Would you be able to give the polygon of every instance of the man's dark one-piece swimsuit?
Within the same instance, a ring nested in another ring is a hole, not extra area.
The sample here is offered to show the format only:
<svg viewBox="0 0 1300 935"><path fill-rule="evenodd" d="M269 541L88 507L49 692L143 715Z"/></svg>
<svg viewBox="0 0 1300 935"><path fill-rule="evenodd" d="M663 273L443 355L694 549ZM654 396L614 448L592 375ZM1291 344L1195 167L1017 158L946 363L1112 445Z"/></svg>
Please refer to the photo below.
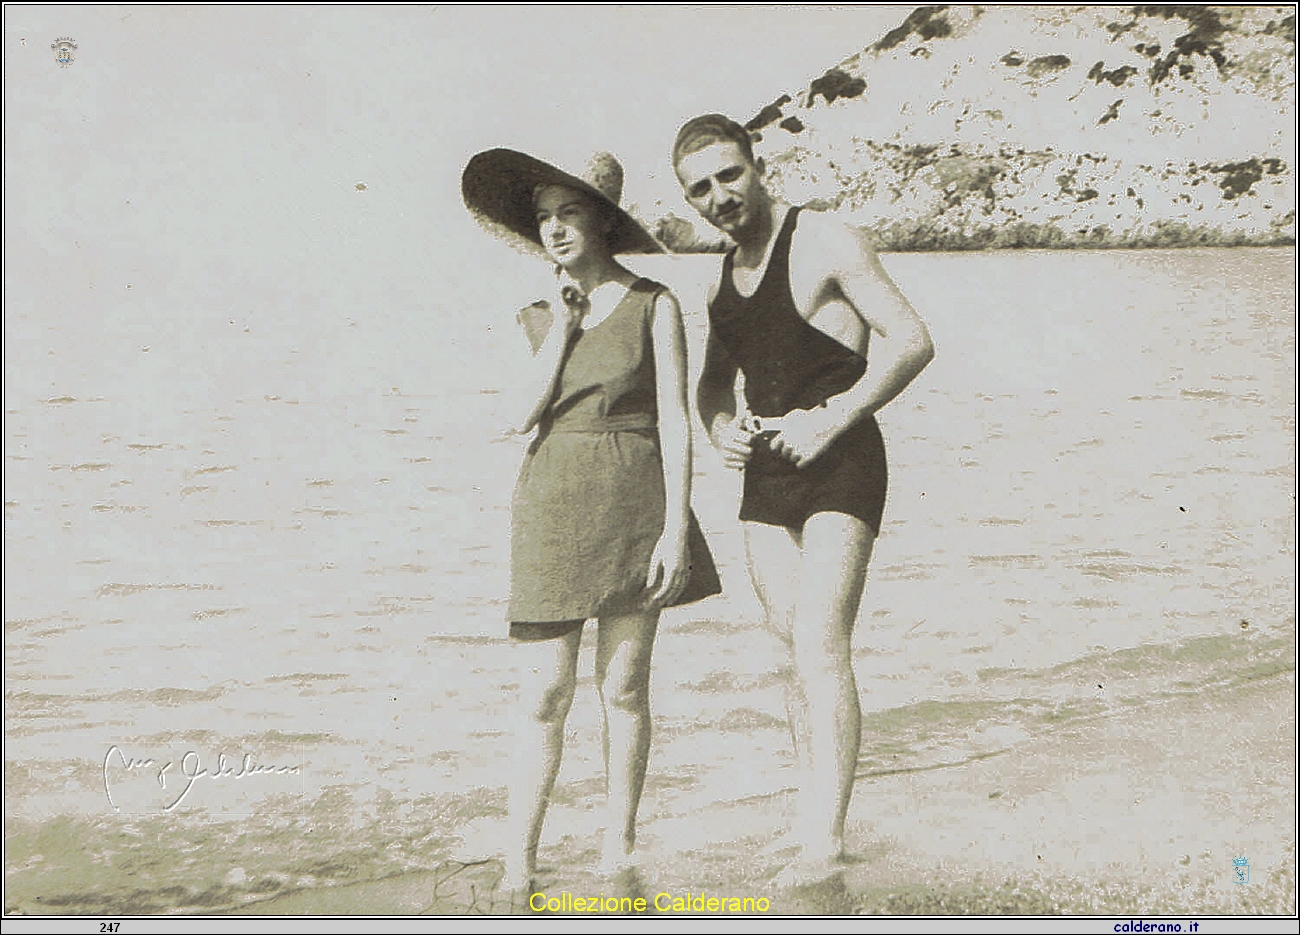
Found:
<svg viewBox="0 0 1300 935"><path fill-rule="evenodd" d="M866 371L865 358L802 319L792 295L789 274L790 247L800 208L790 208L778 234L763 280L750 298L742 297L735 288L733 276L734 250L724 258L720 286L708 310L712 334L745 376L745 398L752 414L761 417L781 417L796 409L813 409L853 386ZM818 457L800 467L771 451L760 433L744 472L744 492L739 519L801 530L809 516L821 512L839 512L860 518L878 535L886 495L887 475L884 443L874 416L867 416L840 433Z"/></svg>

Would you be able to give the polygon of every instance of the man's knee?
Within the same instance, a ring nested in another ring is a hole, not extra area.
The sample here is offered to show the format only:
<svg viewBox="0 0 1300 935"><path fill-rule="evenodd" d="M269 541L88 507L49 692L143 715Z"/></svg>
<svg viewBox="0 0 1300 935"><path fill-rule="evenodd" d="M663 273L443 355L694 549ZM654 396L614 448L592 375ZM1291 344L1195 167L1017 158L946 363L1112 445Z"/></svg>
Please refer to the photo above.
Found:
<svg viewBox="0 0 1300 935"><path fill-rule="evenodd" d="M802 625L821 623L835 633L852 628L859 612L866 584L867 570L866 555L851 549L826 549L819 553L809 552L802 567L796 615Z"/></svg>
<svg viewBox="0 0 1300 935"><path fill-rule="evenodd" d="M842 677L846 671L851 671L852 659L851 631L829 632L820 628L810 628L794 635L794 661L801 677L807 680L818 680L828 684Z"/></svg>

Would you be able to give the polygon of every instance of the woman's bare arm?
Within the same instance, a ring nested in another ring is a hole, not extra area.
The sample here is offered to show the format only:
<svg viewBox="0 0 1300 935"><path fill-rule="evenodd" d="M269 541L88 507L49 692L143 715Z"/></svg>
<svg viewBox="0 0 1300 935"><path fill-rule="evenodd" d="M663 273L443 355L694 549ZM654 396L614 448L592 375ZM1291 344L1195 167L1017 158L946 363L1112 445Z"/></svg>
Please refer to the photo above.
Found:
<svg viewBox="0 0 1300 935"><path fill-rule="evenodd" d="M523 329L533 352L532 359L524 365L520 381L521 406L528 406L526 418L511 429L513 434L527 434L536 426L555 396L564 359L570 339L577 328L585 311L585 297L581 297L571 306L562 298L550 304L538 303L522 310L517 316L517 320ZM564 311L556 316L553 311L558 304ZM545 319L548 313L551 319L548 324Z"/></svg>
<svg viewBox="0 0 1300 935"><path fill-rule="evenodd" d="M673 599L685 585L689 572L688 533L691 490L692 438L687 391L687 340L680 306L673 294L665 290L658 295L653 308L652 335L655 364L658 425L666 497L664 530L651 563L647 585L656 588L652 602L663 604Z"/></svg>

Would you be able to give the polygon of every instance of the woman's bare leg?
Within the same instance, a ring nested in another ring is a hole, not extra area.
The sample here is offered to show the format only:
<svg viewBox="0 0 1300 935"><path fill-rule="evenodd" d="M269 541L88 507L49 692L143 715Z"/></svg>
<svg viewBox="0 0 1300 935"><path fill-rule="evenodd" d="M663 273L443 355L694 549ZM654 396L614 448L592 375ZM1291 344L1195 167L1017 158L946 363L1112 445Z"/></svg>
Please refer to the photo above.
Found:
<svg viewBox="0 0 1300 935"><path fill-rule="evenodd" d="M507 856L505 886L512 890L530 886L535 875L537 853L546 811L561 762L566 718L574 698L581 628L555 639L532 641L515 641L509 649L518 659L520 694L514 744L511 752L510 813L512 852Z"/></svg>
<svg viewBox="0 0 1300 935"><path fill-rule="evenodd" d="M605 617L599 620L595 674L599 690L603 720L603 748L607 779L607 821L602 863L606 870L613 870L627 863L635 847L637 814L646 776L651 735L649 688L651 654L659 617L658 610Z"/></svg>

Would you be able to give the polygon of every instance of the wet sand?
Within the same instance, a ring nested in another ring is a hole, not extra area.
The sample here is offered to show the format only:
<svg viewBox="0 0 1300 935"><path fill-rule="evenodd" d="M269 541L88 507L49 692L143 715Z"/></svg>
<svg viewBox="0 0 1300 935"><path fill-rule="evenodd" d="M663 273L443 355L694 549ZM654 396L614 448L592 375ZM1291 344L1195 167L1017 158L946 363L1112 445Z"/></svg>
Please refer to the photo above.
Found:
<svg viewBox="0 0 1300 935"><path fill-rule="evenodd" d="M761 627L735 522L736 480L700 445L695 506L724 573L724 596L664 615L652 686L656 731L640 832L646 860L639 880L594 877L603 793L589 643L560 784L543 840L544 888L596 895L602 887L768 897L775 911L851 913L1295 913L1294 250L898 255L885 262L937 336L936 364L880 417L890 454L891 491L854 645L865 716L863 752L848 833L855 859L841 879L813 890L772 892L795 779L781 697L781 648ZM142 356L139 324L92 336L21 309L6 320L6 910L24 913L269 912L273 913L500 912L508 718L514 687L503 624L509 494L521 449L492 439L506 399L507 357L477 368L449 356L415 372L398 314L365 321L360 348L401 348L360 362L343 331L308 349L311 316L244 332L216 319ZM643 269L694 296L712 270L705 260L662 260ZM211 772L221 757L285 771L182 781L189 752ZM1250 859L1251 883L1232 884L1232 857ZM696 366L703 322L692 314ZM166 790L153 776L173 761Z"/></svg>

